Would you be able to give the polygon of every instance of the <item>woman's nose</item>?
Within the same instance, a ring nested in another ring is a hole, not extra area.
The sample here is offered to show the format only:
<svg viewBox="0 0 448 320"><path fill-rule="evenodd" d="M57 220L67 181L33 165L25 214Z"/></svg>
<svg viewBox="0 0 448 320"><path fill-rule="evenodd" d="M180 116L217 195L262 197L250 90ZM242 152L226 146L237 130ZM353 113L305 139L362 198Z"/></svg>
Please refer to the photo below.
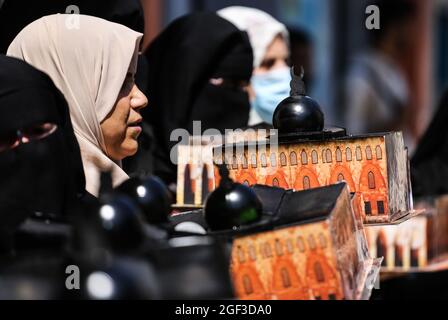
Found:
<svg viewBox="0 0 448 320"><path fill-rule="evenodd" d="M148 104L148 100L144 93L142 91L141 92L137 86L135 86L133 91L130 103L132 108L138 110L143 108L147 106Z"/></svg>

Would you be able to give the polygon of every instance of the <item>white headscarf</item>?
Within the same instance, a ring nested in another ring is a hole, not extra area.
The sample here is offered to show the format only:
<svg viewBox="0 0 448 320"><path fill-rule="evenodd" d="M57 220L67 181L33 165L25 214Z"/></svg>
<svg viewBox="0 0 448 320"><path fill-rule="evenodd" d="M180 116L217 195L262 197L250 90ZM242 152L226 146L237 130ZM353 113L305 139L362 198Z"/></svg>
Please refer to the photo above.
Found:
<svg viewBox="0 0 448 320"><path fill-rule="evenodd" d="M254 55L254 68L259 67L261 64L268 48L276 37L279 35L283 36L284 40L289 44L289 33L285 25L281 23L265 12L257 9L239 6L231 6L218 11L217 14L233 24L239 29L247 32L250 40Z"/></svg>
<svg viewBox="0 0 448 320"><path fill-rule="evenodd" d="M22 30L9 47L8 55L21 59L48 74L58 88L64 95L68 103L74 130L80 146L84 169L86 177L86 190L96 196L98 195L100 172L111 170L114 187L129 178L121 168L121 164L115 162L108 157L104 139L100 124L113 109L127 74L130 68L135 68L142 34L136 32L122 25L91 16L58 14L44 17L35 21ZM77 19L78 24L73 26L73 18Z"/></svg>

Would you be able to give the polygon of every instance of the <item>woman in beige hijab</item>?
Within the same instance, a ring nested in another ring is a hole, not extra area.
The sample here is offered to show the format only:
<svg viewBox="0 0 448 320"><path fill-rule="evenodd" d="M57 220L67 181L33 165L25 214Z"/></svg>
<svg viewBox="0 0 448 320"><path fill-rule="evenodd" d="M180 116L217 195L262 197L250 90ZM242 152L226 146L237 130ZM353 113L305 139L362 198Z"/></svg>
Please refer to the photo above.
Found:
<svg viewBox="0 0 448 320"><path fill-rule="evenodd" d="M80 146L86 178L86 190L93 195L98 196L100 172L111 171L114 187L129 177L121 168L121 160L136 153L138 146L137 139L141 132L139 125L141 121L140 110L147 105L147 98L136 86L134 80L140 43L142 35L124 26L91 16L58 14L41 18L30 24L17 36L8 49L8 54L25 61L48 74L68 101L74 130Z"/></svg>

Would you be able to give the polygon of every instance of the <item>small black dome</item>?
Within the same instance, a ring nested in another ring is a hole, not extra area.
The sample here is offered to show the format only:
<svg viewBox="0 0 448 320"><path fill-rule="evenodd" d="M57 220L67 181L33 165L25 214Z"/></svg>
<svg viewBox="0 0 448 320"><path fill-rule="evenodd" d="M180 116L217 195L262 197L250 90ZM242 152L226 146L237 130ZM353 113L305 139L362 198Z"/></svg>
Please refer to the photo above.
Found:
<svg viewBox="0 0 448 320"><path fill-rule="evenodd" d="M305 86L302 80L303 74L303 69L300 77L294 74L294 69L292 69L291 93L289 97L280 102L275 111L273 118L273 122L274 128L278 130L280 134L291 134L296 133L319 132L324 130L324 115L318 103L305 94Z"/></svg>
<svg viewBox="0 0 448 320"><path fill-rule="evenodd" d="M282 134L312 132L318 132L324 130L324 115L320 107L315 100L307 96L294 96L284 99L278 106L273 117L273 123L275 128L278 129L280 134Z"/></svg>
<svg viewBox="0 0 448 320"><path fill-rule="evenodd" d="M222 179L219 187L208 196L205 205L205 219L210 229L214 231L234 230L244 226L252 224L260 221L262 213L262 207L261 202L253 190L247 186L233 182L228 176L228 170L221 168L220 171Z"/></svg>
<svg viewBox="0 0 448 320"><path fill-rule="evenodd" d="M98 202L93 202L86 205L86 212L75 218L74 225L74 236L73 243L75 251L81 254L86 254L100 250L105 250L115 253L124 253L133 252L138 249L144 244L146 237L143 219L140 209L130 197L120 194L112 194L105 196Z"/></svg>
<svg viewBox="0 0 448 320"><path fill-rule="evenodd" d="M158 178L153 176L143 177L145 178L136 177L129 179L117 188L117 191L127 195L133 199L140 207L147 222L151 224L159 224L168 222L168 218L171 206L171 198L168 189L162 181Z"/></svg>

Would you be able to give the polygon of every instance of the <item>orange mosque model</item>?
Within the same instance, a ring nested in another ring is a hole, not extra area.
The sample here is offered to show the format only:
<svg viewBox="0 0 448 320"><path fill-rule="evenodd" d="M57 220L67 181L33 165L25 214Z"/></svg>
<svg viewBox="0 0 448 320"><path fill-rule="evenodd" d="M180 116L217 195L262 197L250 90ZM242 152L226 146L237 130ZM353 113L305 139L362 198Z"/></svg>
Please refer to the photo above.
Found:
<svg viewBox="0 0 448 320"><path fill-rule="evenodd" d="M301 79L292 72L291 95L279 104L274 115L273 123L276 132L267 136L240 140L217 146L204 145L206 158L190 160L198 156L200 150L183 152L183 161L179 161L178 182L178 205L188 204L199 209L206 199L204 212L207 217L207 203L220 187L223 179L227 179L252 188L263 203L263 212L274 216L267 228L248 232L237 229L231 237L232 245L230 271L236 296L241 299L368 299L375 279L384 257L386 266L390 264L392 253L375 246L378 235L384 226L396 227L407 220L419 226L419 221L412 219L420 212L413 209L412 192L410 180L408 154L401 132L380 133L361 135L348 135L343 128L324 128L324 116L318 104L305 94L304 85ZM426 257L424 252L405 263L425 265ZM222 178L218 166L228 168L228 177ZM185 198L185 191L192 194Z"/></svg>
<svg viewBox="0 0 448 320"><path fill-rule="evenodd" d="M413 218L398 225L378 226L370 226L365 229L369 246L370 252L372 256L384 257L382 265L382 272L390 274L396 274L412 272L434 272L448 269L448 196L440 196L432 199L432 197L416 202L416 208L425 208L425 213Z"/></svg>
<svg viewBox="0 0 448 320"><path fill-rule="evenodd" d="M273 122L279 136L263 141L229 144L214 149L214 163L227 163L232 178L237 182L249 185L261 184L300 191L334 184L345 180L353 197L353 206L356 214L367 224L386 224L397 223L411 216L413 212L412 196L409 169L408 153L401 132L367 134L363 135L347 135L345 130L340 128L324 129L324 116L318 104L305 94L303 81L293 73L291 96L280 103L275 112ZM215 178L219 181L219 176L215 171Z"/></svg>
<svg viewBox="0 0 448 320"><path fill-rule="evenodd" d="M351 206L350 195L346 183L339 183L332 186L299 192L275 190L269 187L255 186L254 189L257 193L264 192L274 198L281 199L275 214L280 218L273 229L235 237L233 241L230 267L236 296L240 299L248 300L351 300L368 299L382 260L374 260L370 258L363 229L357 222ZM261 195L260 199L267 199Z"/></svg>
<svg viewBox="0 0 448 320"><path fill-rule="evenodd" d="M344 181L328 186L301 191L286 190L281 188L259 185L251 187L233 181L226 166L220 164L219 171L221 179L218 186L207 198L203 212L190 213L204 218L203 224L208 235L220 238L231 244L230 273L236 298L244 300L360 300L369 298L379 272L382 259L372 259L369 252L363 224L354 212L348 186ZM188 213L180 214L188 217Z"/></svg>

